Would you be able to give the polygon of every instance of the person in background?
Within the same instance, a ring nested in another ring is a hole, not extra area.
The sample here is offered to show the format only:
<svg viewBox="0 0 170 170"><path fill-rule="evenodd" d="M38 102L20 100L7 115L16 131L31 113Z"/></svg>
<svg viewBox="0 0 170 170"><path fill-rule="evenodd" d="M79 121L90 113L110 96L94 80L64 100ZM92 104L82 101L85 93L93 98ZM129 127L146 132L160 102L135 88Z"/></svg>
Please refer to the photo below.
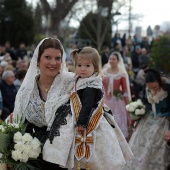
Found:
<svg viewBox="0 0 170 170"><path fill-rule="evenodd" d="M104 46L101 54L101 61L102 67L108 62L109 54L110 51L108 46Z"/></svg>
<svg viewBox="0 0 170 170"><path fill-rule="evenodd" d="M26 55L27 57L27 50L24 42L22 42L21 44L20 42L19 49L16 50L16 53L18 59L19 57L22 61Z"/></svg>
<svg viewBox="0 0 170 170"><path fill-rule="evenodd" d="M136 169L141 170L152 170L154 169L165 170L170 162L169 156L170 154L170 150L167 148L166 143L163 139L164 133L167 141L169 139L166 133L169 129L170 107L170 84L165 83L162 81L160 73L154 69L147 69L145 72L146 91L145 96L147 103L145 102L146 109L146 113L140 120L138 125L133 133L129 142L131 148L134 155L133 159L127 163L124 169L127 170L132 170Z"/></svg>
<svg viewBox="0 0 170 170"><path fill-rule="evenodd" d="M18 60L17 56L15 52L11 47L11 45L10 41L7 41L5 42L6 52L10 54L11 59L17 61Z"/></svg>
<svg viewBox="0 0 170 170"><path fill-rule="evenodd" d="M25 77L27 71L25 70L19 70L16 75L16 80L15 78L14 84L17 90L18 91Z"/></svg>
<svg viewBox="0 0 170 170"><path fill-rule="evenodd" d="M15 77L13 71L9 70L5 71L4 71L2 75L2 79L0 81L0 88L2 95L3 104L3 108L7 108L5 109L9 111L5 112L7 113L7 115L3 115L3 119L7 118L9 115L9 114L13 112L15 99L17 93L17 89L15 87L13 83L14 83Z"/></svg>
<svg viewBox="0 0 170 170"><path fill-rule="evenodd" d="M104 74L103 78L103 82L105 94L104 96L105 98L105 102L111 110L114 116L115 120L120 128L126 139L128 140L129 135L128 133L129 115L126 111L125 105L129 103L131 101L131 97L129 81L129 77L126 70L123 60L119 52L114 52L112 53L111 53L108 64L106 66L103 70L103 74Z"/></svg>

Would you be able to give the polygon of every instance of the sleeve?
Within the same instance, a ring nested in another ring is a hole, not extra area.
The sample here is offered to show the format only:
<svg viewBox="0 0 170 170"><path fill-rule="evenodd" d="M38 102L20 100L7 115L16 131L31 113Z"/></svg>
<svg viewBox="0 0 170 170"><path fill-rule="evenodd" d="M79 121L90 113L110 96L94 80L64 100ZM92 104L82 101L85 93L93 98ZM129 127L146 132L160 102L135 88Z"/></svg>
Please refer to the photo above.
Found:
<svg viewBox="0 0 170 170"><path fill-rule="evenodd" d="M123 95L126 95L127 91L127 89L126 78L124 77L121 78L121 82L123 93Z"/></svg>
<svg viewBox="0 0 170 170"><path fill-rule="evenodd" d="M82 93L80 98L81 98L82 107L80 113L79 112L79 117L77 122L77 126L81 125L82 126L86 128L88 124L88 122L90 118L94 104L95 104L95 98L97 94L97 90L99 89L92 88L86 87L88 88L83 89Z"/></svg>

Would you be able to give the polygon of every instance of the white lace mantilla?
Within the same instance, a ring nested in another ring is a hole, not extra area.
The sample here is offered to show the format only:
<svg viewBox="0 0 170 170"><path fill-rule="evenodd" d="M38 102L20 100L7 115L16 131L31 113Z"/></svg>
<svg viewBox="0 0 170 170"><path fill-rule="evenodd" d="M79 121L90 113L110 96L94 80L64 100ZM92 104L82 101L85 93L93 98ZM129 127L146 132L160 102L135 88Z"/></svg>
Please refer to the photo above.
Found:
<svg viewBox="0 0 170 170"><path fill-rule="evenodd" d="M23 94L21 90L20 92L20 96L19 94L15 103L15 108L14 113L15 119L17 116L22 117L22 118L23 123L25 120L26 114L30 121L35 123L37 124L34 125L41 126L45 124L48 126L48 130L49 130L54 120L56 111L60 106L68 101L69 97L69 91L73 85L73 73L63 72L56 76L56 77L49 91L47 96L47 100L45 104L45 109L41 114L45 113L44 114L45 118L45 123L43 119L42 117L42 121L42 125L39 125L41 124L40 121L36 123L36 120L37 122L36 113L32 114L29 113L32 111L33 111L35 106L39 106L36 110L39 108L40 110L37 112L41 112L40 105L41 101L38 94L38 97L37 94L37 89L35 88L34 87L31 94L30 89L26 90L23 88L24 93ZM40 116L40 115L38 116L43 117L42 115ZM24 98L25 100L22 99ZM31 104L32 102L32 106Z"/></svg>
<svg viewBox="0 0 170 170"><path fill-rule="evenodd" d="M150 90L146 89L148 102L151 103L152 107L152 110L155 115L156 113L156 108L155 104L157 104L168 96L168 95L167 91L165 91L161 88L159 92L158 91L156 95L153 95Z"/></svg>

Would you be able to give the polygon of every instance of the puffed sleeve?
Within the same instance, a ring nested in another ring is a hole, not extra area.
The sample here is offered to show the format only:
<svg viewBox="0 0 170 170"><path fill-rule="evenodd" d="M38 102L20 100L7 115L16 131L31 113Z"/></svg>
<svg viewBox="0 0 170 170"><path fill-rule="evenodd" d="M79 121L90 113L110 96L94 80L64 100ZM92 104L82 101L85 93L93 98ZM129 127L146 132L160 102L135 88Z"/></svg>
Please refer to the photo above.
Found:
<svg viewBox="0 0 170 170"><path fill-rule="evenodd" d="M91 88L88 87L86 88L79 91L78 90L78 94L80 98L82 105L81 112L80 110L79 117L77 122L77 126L82 125L80 126L87 127L89 119L90 119L91 114L93 110L94 104L95 106L96 97L98 90L99 89Z"/></svg>

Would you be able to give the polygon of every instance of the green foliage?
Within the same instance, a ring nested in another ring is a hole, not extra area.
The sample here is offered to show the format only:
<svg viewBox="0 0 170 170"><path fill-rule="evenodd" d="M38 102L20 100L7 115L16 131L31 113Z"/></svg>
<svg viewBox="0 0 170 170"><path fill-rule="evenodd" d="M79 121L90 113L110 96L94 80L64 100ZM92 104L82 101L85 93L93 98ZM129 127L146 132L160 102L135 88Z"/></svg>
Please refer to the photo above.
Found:
<svg viewBox="0 0 170 170"><path fill-rule="evenodd" d="M11 43L14 47L18 46L20 42L25 42L26 45L30 45L32 43L34 36L34 23L32 15L32 8L29 6L27 4L25 0L1 0L0 3L0 42L3 43L8 40L12 42Z"/></svg>
<svg viewBox="0 0 170 170"><path fill-rule="evenodd" d="M152 67L158 69L160 71L162 71L167 74L170 74L170 37L165 36L161 36L161 37L158 38L160 39L155 40L153 44L153 46L151 50L151 62L150 67Z"/></svg>
<svg viewBox="0 0 170 170"><path fill-rule="evenodd" d="M80 26L78 30L78 38L83 39L88 39L92 40L92 39L95 41L92 41L92 46L96 48L97 48L97 23L98 17L100 17L101 23L101 33L103 33L108 21L107 20L106 18L102 16L98 16L98 14L94 14L90 12L91 13L88 13L82 21L81 20ZM105 45L110 47L111 43L110 44L111 40L111 28L110 26L109 31L108 30L104 39L103 45L101 46L104 46ZM102 36L101 34L100 36Z"/></svg>

